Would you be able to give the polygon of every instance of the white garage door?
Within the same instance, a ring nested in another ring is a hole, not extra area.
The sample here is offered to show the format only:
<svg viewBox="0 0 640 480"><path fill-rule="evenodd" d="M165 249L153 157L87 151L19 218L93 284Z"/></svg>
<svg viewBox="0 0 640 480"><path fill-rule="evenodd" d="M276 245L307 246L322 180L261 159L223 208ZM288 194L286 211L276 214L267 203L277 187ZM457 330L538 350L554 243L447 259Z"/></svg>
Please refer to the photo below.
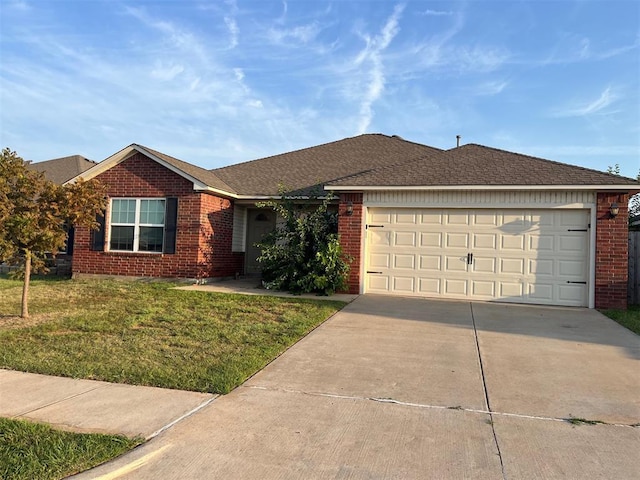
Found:
<svg viewBox="0 0 640 480"><path fill-rule="evenodd" d="M588 306L588 232L589 210L486 210L370 208L367 217L367 230L365 292L394 294L555 305Z"/></svg>

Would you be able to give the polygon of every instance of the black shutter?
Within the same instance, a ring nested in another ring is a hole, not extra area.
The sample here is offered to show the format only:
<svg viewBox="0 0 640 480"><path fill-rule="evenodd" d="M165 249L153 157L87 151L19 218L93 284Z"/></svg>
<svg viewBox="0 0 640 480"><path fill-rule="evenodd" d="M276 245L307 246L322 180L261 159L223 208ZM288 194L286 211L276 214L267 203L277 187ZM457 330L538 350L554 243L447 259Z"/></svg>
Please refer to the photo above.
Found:
<svg viewBox="0 0 640 480"><path fill-rule="evenodd" d="M105 216L105 212L96 215L96 221L99 225L98 230L91 230L90 250L94 251L104 251L105 241L105 231L106 225Z"/></svg>
<svg viewBox="0 0 640 480"><path fill-rule="evenodd" d="M71 228L69 228L67 233L66 254L70 255L73 253L74 243L74 236L75 230L72 226Z"/></svg>
<svg viewBox="0 0 640 480"><path fill-rule="evenodd" d="M177 210L178 198L166 198L165 223L163 249L163 253L171 254L175 254L176 248L177 214Z"/></svg>

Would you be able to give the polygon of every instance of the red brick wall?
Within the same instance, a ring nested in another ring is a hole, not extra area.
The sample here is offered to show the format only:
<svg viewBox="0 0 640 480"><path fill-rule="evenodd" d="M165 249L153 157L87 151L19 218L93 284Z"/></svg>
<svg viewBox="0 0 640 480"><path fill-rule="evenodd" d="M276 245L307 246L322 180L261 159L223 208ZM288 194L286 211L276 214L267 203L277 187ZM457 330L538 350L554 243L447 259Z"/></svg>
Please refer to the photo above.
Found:
<svg viewBox="0 0 640 480"><path fill-rule="evenodd" d="M202 225L200 238L199 261L203 267L202 275L206 277L226 277L244 273L244 254L232 252L233 216L233 205L230 200L211 195L203 195L200 213L200 224Z"/></svg>
<svg viewBox="0 0 640 480"><path fill-rule="evenodd" d="M209 275L224 276L236 274L238 262L242 266L241 255L231 254L231 238L233 214L233 207L228 200L204 193L194 192L192 183L139 153L97 176L98 180L107 186L108 197L178 197L178 209L176 247L176 254L131 253L119 252L96 252L90 250L90 232L86 229L77 229L74 244L73 273L134 276L196 278ZM215 231L218 238L229 239L216 244L214 262L223 262L212 269L204 264L205 236Z"/></svg>
<svg viewBox="0 0 640 480"><path fill-rule="evenodd" d="M363 195L360 193L351 193L347 194L340 194L339 209L339 218L338 231L340 238L340 242L344 253L352 257L352 261L347 283L348 283L347 292L355 294L360 293L360 276L362 233L363 209ZM353 203L353 215L347 217L346 209L349 202Z"/></svg>
<svg viewBox="0 0 640 480"><path fill-rule="evenodd" d="M628 257L628 194L600 192L597 195L596 257L595 262L595 307L599 309L616 308L627 309ZM613 219L610 214L610 206L615 201L619 207L619 214Z"/></svg>

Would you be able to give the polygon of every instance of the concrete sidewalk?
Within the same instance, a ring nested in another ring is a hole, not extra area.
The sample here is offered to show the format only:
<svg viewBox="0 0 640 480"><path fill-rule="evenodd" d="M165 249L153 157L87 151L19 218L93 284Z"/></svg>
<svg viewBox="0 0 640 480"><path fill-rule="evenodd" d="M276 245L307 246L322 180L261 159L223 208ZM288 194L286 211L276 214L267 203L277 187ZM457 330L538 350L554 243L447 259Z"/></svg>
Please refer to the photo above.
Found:
<svg viewBox="0 0 640 480"><path fill-rule="evenodd" d="M6 417L45 422L56 427L81 432L119 434L134 437L152 438L173 424L209 404L217 395L149 387L134 386L97 381L48 376L0 369L0 417Z"/></svg>
<svg viewBox="0 0 640 480"><path fill-rule="evenodd" d="M321 296L314 294L308 294L294 295L288 292L271 290L264 289L260 284L260 280L255 278L244 278L236 280L229 280L213 281L209 283L201 285L192 285L176 288L182 290L236 294L251 295L260 295L294 299L306 299L336 301L351 302L360 295L357 294L342 294L338 293L328 296Z"/></svg>

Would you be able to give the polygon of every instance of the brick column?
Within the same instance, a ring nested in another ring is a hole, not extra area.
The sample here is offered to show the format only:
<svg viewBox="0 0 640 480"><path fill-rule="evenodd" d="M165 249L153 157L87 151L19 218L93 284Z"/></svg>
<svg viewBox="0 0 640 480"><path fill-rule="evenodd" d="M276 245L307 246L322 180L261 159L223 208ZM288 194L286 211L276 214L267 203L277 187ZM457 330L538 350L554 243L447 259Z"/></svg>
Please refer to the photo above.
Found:
<svg viewBox="0 0 640 480"><path fill-rule="evenodd" d="M360 275L362 236L363 206L363 195L360 193L348 193L346 194L340 194L338 231L343 252L352 258L351 266L347 282L347 293L357 294L360 293ZM353 214L349 217L346 212L347 206L350 202L353 204Z"/></svg>
<svg viewBox="0 0 640 480"><path fill-rule="evenodd" d="M595 308L604 309L612 308L627 309L628 261L628 203L629 197L627 193L604 192L598 192L597 197L596 253L595 266ZM619 207L619 214L613 219L610 214L610 207L613 202L617 203Z"/></svg>

